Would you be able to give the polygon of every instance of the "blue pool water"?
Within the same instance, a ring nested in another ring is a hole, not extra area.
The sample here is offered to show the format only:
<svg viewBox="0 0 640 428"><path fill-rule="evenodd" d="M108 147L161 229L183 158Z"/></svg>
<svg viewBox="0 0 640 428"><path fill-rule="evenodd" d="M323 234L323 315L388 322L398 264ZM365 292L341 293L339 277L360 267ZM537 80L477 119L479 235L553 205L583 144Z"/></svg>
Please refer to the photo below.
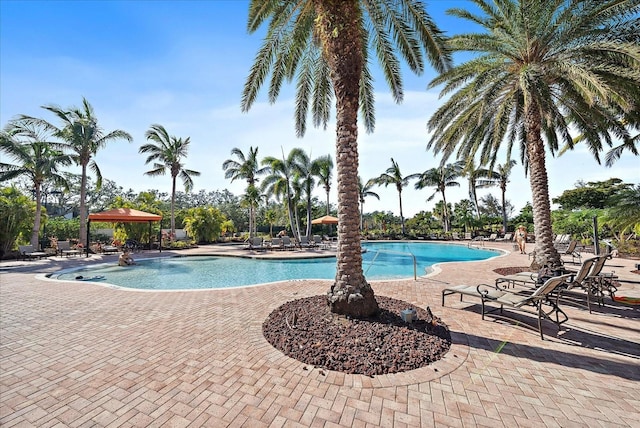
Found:
<svg viewBox="0 0 640 428"><path fill-rule="evenodd" d="M188 256L139 260L135 266L125 268L112 264L96 265L79 269L64 271L51 277L56 279L73 280L77 277L89 278L98 277L98 281L129 288L159 290L226 288L297 279L331 279L335 277L336 262L334 257L328 258L272 260L209 256ZM415 256L418 276L424 275L426 269L438 262L484 260L499 255L497 251L473 248L461 245L408 242L372 242L361 244L367 250L363 255L363 267L367 280L377 280L407 278L412 278L414 274L413 259L411 255Z"/></svg>

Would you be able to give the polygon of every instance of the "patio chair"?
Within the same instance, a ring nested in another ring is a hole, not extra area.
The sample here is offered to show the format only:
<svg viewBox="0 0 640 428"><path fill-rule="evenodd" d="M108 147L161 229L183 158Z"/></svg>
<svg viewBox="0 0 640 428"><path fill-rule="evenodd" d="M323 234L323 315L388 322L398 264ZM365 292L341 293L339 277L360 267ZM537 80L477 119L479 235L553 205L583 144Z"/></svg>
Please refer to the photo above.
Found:
<svg viewBox="0 0 640 428"><path fill-rule="evenodd" d="M57 242L58 254L61 256L65 255L64 256L68 257L72 255L74 256L83 254L82 253L82 251L76 249L72 249L69 241L59 241Z"/></svg>
<svg viewBox="0 0 640 428"><path fill-rule="evenodd" d="M470 232L465 232L464 236L464 240L472 240L472 233Z"/></svg>
<svg viewBox="0 0 640 428"><path fill-rule="evenodd" d="M310 248L312 247L312 243L309 241L309 237L307 236L302 236L300 237L299 246L301 248Z"/></svg>
<svg viewBox="0 0 640 428"><path fill-rule="evenodd" d="M488 237L482 238L486 241L495 241L497 238L497 233L493 233Z"/></svg>
<svg viewBox="0 0 640 428"><path fill-rule="evenodd" d="M503 237L497 238L496 237L496 241L511 241L513 237L513 234L511 233L506 233Z"/></svg>
<svg viewBox="0 0 640 428"><path fill-rule="evenodd" d="M292 250L295 248L294 244L288 236L283 236L282 239L282 245L283 249Z"/></svg>
<svg viewBox="0 0 640 428"><path fill-rule="evenodd" d="M567 247L569 244L571 240L571 235L569 234L559 234L561 235L557 235L555 239L553 244L555 248L559 251L564 251Z"/></svg>
<svg viewBox="0 0 640 428"><path fill-rule="evenodd" d="M321 248L325 248L322 238L320 235L313 235L313 246Z"/></svg>
<svg viewBox="0 0 640 428"><path fill-rule="evenodd" d="M546 319L556 324L559 330L561 325L568 320L568 316L559 306L560 288L569 280L572 275L568 274L550 278L531 292L520 291L516 292L505 290L498 287L494 289L486 288L478 285L478 292L480 293L482 302L482 319L485 320L485 314L500 310L500 314L504 314L504 308L507 307L516 311L532 312L527 307L532 306L537 314L538 324L538 330L543 341L542 319ZM487 311L486 309L486 302L498 303L500 307ZM550 306L549 310L545 311L544 306Z"/></svg>
<svg viewBox="0 0 640 428"><path fill-rule="evenodd" d="M615 297L615 293L617 289L614 282L619 278L612 272L606 273L602 271L607 260L611 259L611 254L606 254L598 257L587 277L584 282L583 286L586 290L589 298L594 297L600 306L604 305L604 296L607 292L614 301ZM591 313L591 308L589 304L589 310Z"/></svg>
<svg viewBox="0 0 640 428"><path fill-rule="evenodd" d="M572 260L572 263L576 264L576 258L578 261L578 263L581 263L581 255L577 250L578 241L576 240L571 240L569 244L566 249L562 252L559 254L562 256L571 256Z"/></svg>
<svg viewBox="0 0 640 428"><path fill-rule="evenodd" d="M564 291L569 291L575 288L584 288L587 292L587 305L591 313L590 304L590 297L591 295L590 290L587 286L585 281L586 281L593 269L593 266L599 261L600 257L594 257L585 260L581 265L577 273L568 281Z"/></svg>
<svg viewBox="0 0 640 428"><path fill-rule="evenodd" d="M250 250L261 251L265 250L266 248L264 244L264 241L262 237L252 237L254 238L250 238L249 243Z"/></svg>
<svg viewBox="0 0 640 428"><path fill-rule="evenodd" d="M47 257L49 254L45 252L39 251L36 250L33 245L22 245L18 247L19 249L20 257L26 260L34 259L38 259L43 257Z"/></svg>
<svg viewBox="0 0 640 428"><path fill-rule="evenodd" d="M273 250L281 250L283 249L283 245L282 238L275 237L271 239L271 243L269 247L269 248Z"/></svg>

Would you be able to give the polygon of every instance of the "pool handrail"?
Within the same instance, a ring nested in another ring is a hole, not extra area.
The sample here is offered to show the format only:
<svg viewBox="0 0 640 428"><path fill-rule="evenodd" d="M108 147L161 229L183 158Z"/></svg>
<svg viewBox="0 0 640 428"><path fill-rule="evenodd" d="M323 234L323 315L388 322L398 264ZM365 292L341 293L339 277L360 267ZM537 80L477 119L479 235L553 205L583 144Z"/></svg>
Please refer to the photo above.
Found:
<svg viewBox="0 0 640 428"><path fill-rule="evenodd" d="M414 276L414 280L417 280L417 260L414 254L413 254L409 252L405 252L389 250L376 250L375 249L376 253L374 257L370 262L368 267L364 273L366 274L366 273L373 265L378 256L381 252L384 253L400 254L401 255L409 256L412 258L413 262Z"/></svg>

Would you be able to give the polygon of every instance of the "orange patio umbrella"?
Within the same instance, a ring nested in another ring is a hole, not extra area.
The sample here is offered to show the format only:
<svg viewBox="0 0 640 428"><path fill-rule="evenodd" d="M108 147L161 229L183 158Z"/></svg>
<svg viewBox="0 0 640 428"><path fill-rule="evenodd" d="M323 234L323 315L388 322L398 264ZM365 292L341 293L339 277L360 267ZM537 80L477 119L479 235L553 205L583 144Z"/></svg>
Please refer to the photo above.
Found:
<svg viewBox="0 0 640 428"><path fill-rule="evenodd" d="M324 224L329 225L334 224L338 224L338 218L333 216L326 215L312 220L311 224L317 225L320 224Z"/></svg>

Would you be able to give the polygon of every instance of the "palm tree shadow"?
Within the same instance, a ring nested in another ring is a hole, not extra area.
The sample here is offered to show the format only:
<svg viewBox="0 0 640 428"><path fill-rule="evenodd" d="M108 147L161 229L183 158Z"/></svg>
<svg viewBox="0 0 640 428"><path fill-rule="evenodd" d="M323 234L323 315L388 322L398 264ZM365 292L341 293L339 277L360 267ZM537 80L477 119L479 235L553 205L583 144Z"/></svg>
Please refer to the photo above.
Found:
<svg viewBox="0 0 640 428"><path fill-rule="evenodd" d="M470 333L452 334L453 343L465 345L475 348L505 354L519 358L524 358L540 362L551 362L562 366L582 369L598 373L612 375L631 380L640 381L640 370L638 370L638 362L630 362L614 361L606 354L613 354L630 358L640 360L640 342L623 339L571 324L564 324L558 332L556 326L548 322L543 322L543 332L546 340L550 340L577 348L575 352L567 352L557 349L549 349L536 346L530 344L506 342ZM533 335L538 336L536 321L533 317L518 313L510 312L507 317L492 313L484 322L498 321L513 324L513 328L524 327L530 330ZM603 353L601 358L582 353L580 348L592 349Z"/></svg>

